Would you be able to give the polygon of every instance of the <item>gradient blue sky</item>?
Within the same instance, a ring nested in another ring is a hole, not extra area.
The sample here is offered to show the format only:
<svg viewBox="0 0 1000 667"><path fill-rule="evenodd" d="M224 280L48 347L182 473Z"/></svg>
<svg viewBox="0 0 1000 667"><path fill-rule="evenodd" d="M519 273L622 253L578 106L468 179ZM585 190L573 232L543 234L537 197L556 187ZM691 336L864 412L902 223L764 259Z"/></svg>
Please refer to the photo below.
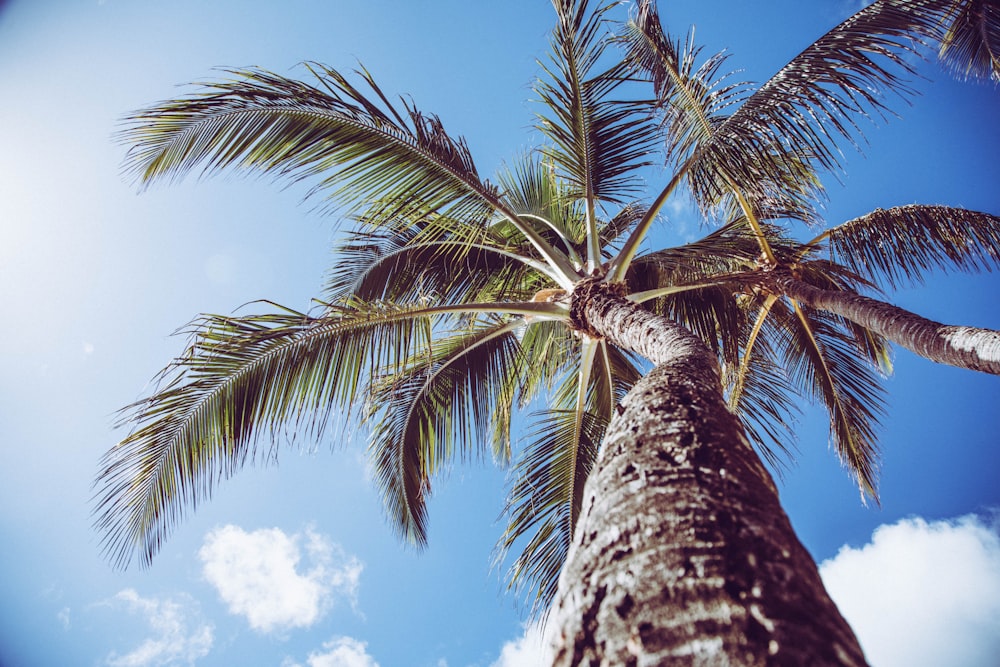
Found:
<svg viewBox="0 0 1000 667"><path fill-rule="evenodd" d="M458 467L434 485L429 549L417 554L394 541L366 479L360 441L331 429L328 441L284 449L278 466L252 469L221 485L215 497L192 513L148 570L113 571L101 557L91 523L91 485L100 455L122 435L113 429L115 410L142 395L147 380L179 351L183 340L169 335L200 312L226 313L260 297L304 309L321 284L335 224L299 204L300 193L233 176L153 188L140 195L118 175L124 149L110 140L119 118L129 111L180 92L176 85L211 77L213 67L257 65L289 74L305 59L348 69L360 58L388 92L409 93L423 109L438 112L450 131L466 135L481 171L490 172L509 156L532 146L530 88L553 15L546 0L508 2L287 0L283 2L176 0L15 0L0 4L0 406L0 666L119 665L428 666L533 665L539 658L519 606L490 565L505 474L486 465ZM780 485L787 510L877 667L911 665L987 666L1000 653L999 414L1000 379L935 365L899 351L883 431L882 507L865 507L829 449L824 420L808 410L800 423L800 455ZM842 186L830 178L829 218L834 224L877 208L916 202L955 205L1000 214L1000 95L994 86L958 84L929 65L914 106L896 105L902 117L870 130L867 160L851 154ZM661 12L677 34L693 23L708 52L727 48L746 79L762 80L859 5L845 0L662 2ZM987 275L934 277L927 286L894 294L893 301L942 322L1000 328L1000 279ZM699 231L689 209L670 209L668 231L681 239Z"/></svg>

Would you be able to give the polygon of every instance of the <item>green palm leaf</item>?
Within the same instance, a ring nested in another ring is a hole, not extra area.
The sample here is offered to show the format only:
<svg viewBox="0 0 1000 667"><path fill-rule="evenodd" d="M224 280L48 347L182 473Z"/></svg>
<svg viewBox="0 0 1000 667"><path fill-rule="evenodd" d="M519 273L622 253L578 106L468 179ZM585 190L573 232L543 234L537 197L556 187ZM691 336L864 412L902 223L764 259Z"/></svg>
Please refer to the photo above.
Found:
<svg viewBox="0 0 1000 667"><path fill-rule="evenodd" d="M654 128L642 104L611 99L610 95L620 87L626 72L620 63L615 62L605 70L602 56L608 44L605 27L607 12L618 3L605 4L591 11L588 0L554 0L558 22L552 38L551 67L543 67L546 77L538 81L535 89L546 109L539 117L538 128L552 143L541 150L573 187L572 194L586 206L588 273L602 264L597 218L597 201L620 202L637 194L637 169L648 164L646 158L652 146Z"/></svg>
<svg viewBox="0 0 1000 667"><path fill-rule="evenodd" d="M607 3L591 11L588 0L555 0L558 22L552 37L551 69L543 67L547 77L536 84L536 90L546 108L545 115L539 115L539 128L554 144L542 150L572 183L576 198L591 202L596 199L618 202L624 195L637 192L636 170L645 165L654 129L642 112L642 105L610 99L609 95L621 85L623 71L617 63L602 71L602 56L609 42L604 28L607 12L618 3Z"/></svg>
<svg viewBox="0 0 1000 667"><path fill-rule="evenodd" d="M136 549L147 565L186 508L211 495L216 479L229 476L254 457L256 444L261 437L276 439L283 424L322 430L334 408L349 414L371 368L406 364L412 349L429 335L422 314L412 308L376 305L348 309L331 307L321 318L285 310L276 314L240 317L205 316L193 324L193 343L159 376L160 387L148 398L124 408L120 421L135 429L104 457L98 479L98 527L105 533L104 548L118 565L126 565Z"/></svg>
<svg viewBox="0 0 1000 667"><path fill-rule="evenodd" d="M639 202L633 202L623 206L610 220L600 226L600 237L601 247L606 249L635 228L645 216L648 208Z"/></svg>
<svg viewBox="0 0 1000 667"><path fill-rule="evenodd" d="M883 281L893 288L908 284L920 284L927 272L937 269L943 270L954 269L970 272L993 269L1000 265L1000 217L984 213L943 206L908 205L885 210L879 209L831 229L816 240L827 240L832 258L843 263L856 273L877 281Z"/></svg>
<svg viewBox="0 0 1000 667"><path fill-rule="evenodd" d="M133 146L126 161L126 169L145 183L164 178L176 178L200 166L207 171L239 166L294 179L320 176L315 189L354 207L373 198L402 211L413 205L427 212L450 208L475 218L497 208L494 188L480 179L464 140L451 138L435 116L428 116L407 104L402 112L391 105L366 71L359 72L374 99L370 99L337 71L317 65L310 68L318 80L315 86L257 69L231 70L229 80L204 84L205 92L145 109L131 116L120 138Z"/></svg>
<svg viewBox="0 0 1000 667"><path fill-rule="evenodd" d="M150 107L131 116L119 138L132 145L125 168L142 182L179 177L199 167L206 172L232 167L261 171L292 180L316 179L311 193L323 193L330 205L352 212L364 211L368 221L396 222L401 219L420 219L430 213L447 213L443 220L486 220L494 214L504 215L524 234L552 266L569 275L573 271L566 258L525 227L506 209L493 185L480 179L464 139L449 136L436 116L425 114L406 101L401 111L392 105L366 70L358 73L370 92L363 93L338 71L317 64L309 67L318 80L315 86L257 69L231 70L234 79L204 84L205 92Z"/></svg>
<svg viewBox="0 0 1000 667"><path fill-rule="evenodd" d="M625 45L628 60L633 67L650 78L655 96L657 109L662 115L661 132L666 141L665 148L667 159L676 166L713 138L717 127L725 118L725 112L744 97L747 83L725 83L726 75L720 71L728 57L725 53L717 53L698 64L702 48L695 44L692 30L685 41L675 40L663 29L655 4L649 0L643 0L638 3L638 10L634 19L626 24L622 41Z"/></svg>
<svg viewBox="0 0 1000 667"><path fill-rule="evenodd" d="M795 401L798 394L781 362L773 339L775 331L773 327L761 326L756 329L752 326L742 337L741 351L744 356L737 365L731 364L722 365L731 408L743 423L750 441L774 470L781 473L796 444L795 424L801 411ZM770 314L770 303L766 311L760 314L762 326ZM760 305L755 301L744 306Z"/></svg>
<svg viewBox="0 0 1000 667"><path fill-rule="evenodd" d="M854 330L844 327L842 318L794 304L790 307L780 300L772 306L770 325L775 327L774 339L791 381L806 395L810 395L829 412L832 441L839 457L856 478L863 494L877 499L877 470L878 448L875 432L879 418L884 412L884 391L875 368L877 362L867 357L868 342L855 339Z"/></svg>
<svg viewBox="0 0 1000 667"><path fill-rule="evenodd" d="M585 263L587 227L585 209L572 194L566 181L557 175L550 161L546 162L537 154L521 155L512 166L500 172L497 179L511 208L525 224L534 228L538 234L550 244L563 250L577 269L581 270ZM493 227L508 237L510 233L501 224Z"/></svg>
<svg viewBox="0 0 1000 667"><path fill-rule="evenodd" d="M699 64L701 49L695 44L693 30L684 41L674 39L664 29L652 0L642 0L634 20L627 23L623 39L630 65L652 80L668 159L677 170L675 178L686 175L696 202L706 216L729 198L731 190L738 187L740 197L749 199L759 209L766 200L786 200L782 208L803 212L799 219L807 221L814 217L810 201L818 193L818 187L805 163L788 146L744 145L748 142L760 142L756 136L727 137L719 133L730 120L729 114L748 97L751 90L749 84L729 81L730 76L721 69L728 56L721 53L709 57Z"/></svg>
<svg viewBox="0 0 1000 667"><path fill-rule="evenodd" d="M518 387L518 404L520 408L526 408L534 402L545 398L559 384L560 378L577 370L579 359L579 339L563 323L555 321L533 321L520 333L524 365Z"/></svg>
<svg viewBox="0 0 1000 667"><path fill-rule="evenodd" d="M330 272L326 288L326 299L335 302L350 298L357 298L367 301L384 299L396 302L420 302L432 298L445 303L526 300L538 289L541 276L530 274L529 269L545 270L544 266L508 250L458 241L414 243L410 233L391 233L382 230L374 232L352 232L337 248L338 263ZM467 270L455 271L454 266L462 266Z"/></svg>
<svg viewBox="0 0 1000 667"><path fill-rule="evenodd" d="M527 437L528 443L515 464L506 506L507 527L496 548L496 561L501 563L512 551L517 553L507 573L509 586L521 592L531 592L533 612L539 613L548 607L555 592L559 574L582 506L583 486L615 406L641 376L635 360L604 341L591 340L575 346L574 364L563 365L560 370L564 380L551 399L552 409L535 415L537 420Z"/></svg>
<svg viewBox="0 0 1000 667"><path fill-rule="evenodd" d="M711 232L700 239L683 245L664 248L639 256L634 260L627 275L629 284L634 286L633 292L647 291L676 286L695 285L723 276L751 269L758 264L760 249L753 235L743 224L729 224Z"/></svg>
<svg viewBox="0 0 1000 667"><path fill-rule="evenodd" d="M816 169L837 170L841 164L840 142L859 147L863 133L857 119L884 116L890 112L884 94L909 95L904 78L915 73L910 58L922 41L940 38L936 3L880 0L857 13L814 42L751 95L742 85L723 85L717 75L723 57L711 57L697 70L694 66L697 50L689 41L685 46L671 41L661 27L652 1L644 0L630 33L633 60L659 84L661 104L668 104L672 146L681 160L693 155L693 161L685 164L696 199L706 211L724 200L735 186L756 206L763 197L788 202L783 205L808 222L816 217L808 203L821 193L815 174ZM739 103L727 118L719 113Z"/></svg>
<svg viewBox="0 0 1000 667"><path fill-rule="evenodd" d="M591 412L578 413L574 410L552 409L538 415L526 435L527 444L511 473L513 481L509 490L504 514L508 517L507 526L497 545L497 562L501 562L509 552L518 552L506 575L511 586L519 591L530 591L535 613L546 609L554 597L559 575L572 539L574 521L580 509L577 490L581 489L596 456L598 445L607 425L606 420Z"/></svg>
<svg viewBox="0 0 1000 667"><path fill-rule="evenodd" d="M905 96L911 93L903 78L915 74L913 62L910 58L922 41L938 38L937 17L931 3L900 0L878 0L852 16L811 44L750 96L719 129L711 147L704 148L707 155L718 150L726 155L712 156L713 163L724 162L732 168L744 168L746 178L736 178L740 184L751 183L760 176L751 171L758 161L752 159L754 154L785 155L791 150L796 159L834 170L840 167L839 142L843 140L857 147L862 133L857 119L889 114L885 93ZM780 175L771 173L766 177L782 183Z"/></svg>
<svg viewBox="0 0 1000 667"><path fill-rule="evenodd" d="M513 333L522 323L499 321L485 324L453 336L437 336L433 346L427 345L425 359L418 357L404 370L387 374L377 380L370 400L367 420L372 426L372 436L369 448L376 484L381 491L390 522L408 542L424 545L427 537L426 500L431 477L456 456L461 459L482 456L489 448L491 434L509 432L509 423L497 428L492 422L499 417L509 418L511 409L494 411L494 405L512 405L514 398L508 374L519 366L519 344ZM493 446L494 452L504 448Z"/></svg>

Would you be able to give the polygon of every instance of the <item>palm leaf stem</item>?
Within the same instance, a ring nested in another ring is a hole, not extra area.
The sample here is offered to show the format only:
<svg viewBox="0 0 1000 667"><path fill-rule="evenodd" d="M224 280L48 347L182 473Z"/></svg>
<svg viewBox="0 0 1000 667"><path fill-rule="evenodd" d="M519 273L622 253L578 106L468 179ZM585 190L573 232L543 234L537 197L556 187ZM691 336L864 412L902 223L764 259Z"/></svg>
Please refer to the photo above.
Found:
<svg viewBox="0 0 1000 667"><path fill-rule="evenodd" d="M434 241L430 242L409 244L382 255L376 260L370 263L360 275L356 275L350 285L349 293L356 294L358 289L364 284L368 275L381 267L390 266L397 262L407 262L406 256L426 250L454 248L460 251L471 250L476 250L501 256L510 259L534 270L549 278L554 282L559 282L559 275L548 264L521 254L493 246L482 244L459 241Z"/></svg>
<svg viewBox="0 0 1000 667"><path fill-rule="evenodd" d="M776 295L768 295L761 307L754 325L746 342L743 346L743 354L729 398L729 405L731 409L735 409L739 401L747 375L749 371L753 348L771 309L778 298Z"/></svg>
<svg viewBox="0 0 1000 667"><path fill-rule="evenodd" d="M427 540L422 518L426 512L423 501L422 480L424 475L429 476L435 472L433 465L428 466L426 460L422 460L422 452L406 447L407 439L402 437L396 445L404 450L395 454L397 479L402 480L403 491L401 495L404 505L406 532L409 537L422 544ZM432 388L437 380L449 370L451 366L483 345L517 330L524 323L515 320L497 328L461 347L424 378L418 391L410 400L403 422L402 432L406 433L419 426L423 407L422 400ZM422 475L416 477L417 488L412 488L415 479L412 471L421 471Z"/></svg>
<svg viewBox="0 0 1000 667"><path fill-rule="evenodd" d="M567 496L571 499L570 512L570 535L574 529L580 510L580 501L582 497L583 487L582 480L578 484L577 473L579 450L579 445L583 437L583 422L584 416L587 411L587 396L595 360L602 341L585 336L582 341L580 355L580 364L574 409L573 434L573 441L576 445L573 449L570 466L570 492Z"/></svg>
<svg viewBox="0 0 1000 667"><path fill-rule="evenodd" d="M560 45L562 53L567 61L562 69L569 79L566 83L570 97L570 111L572 115L572 126L578 133L577 140L583 142L581 153L583 159L582 172L585 178L583 191L586 207L587 267L588 273L592 274L601 265L601 257L599 237L595 216L595 202L594 171L591 167L594 149L591 143L591 121L586 111L590 108L584 89L585 82L581 80L581 64L578 60L576 39L581 37L576 31L569 28L574 18L563 14L563 8L556 7L564 26L556 32L566 40Z"/></svg>
<svg viewBox="0 0 1000 667"><path fill-rule="evenodd" d="M543 224L559 237L565 247L568 257L582 268L584 263L566 235L561 229L545 217L540 215L529 213L519 213L520 217L528 218L536 220Z"/></svg>
<svg viewBox="0 0 1000 667"><path fill-rule="evenodd" d="M601 417L610 421L615 404L614 385L614 380L610 356L607 343L604 339L599 339L600 344L599 351L602 363L602 372L601 381L607 389L610 397L610 403L605 412Z"/></svg>
<svg viewBox="0 0 1000 667"><path fill-rule="evenodd" d="M498 210L506 218L520 231L542 256L552 268L552 272L548 272L563 289L570 290L578 277L577 271L569 257L551 245L539 234L505 206L501 206Z"/></svg>
<svg viewBox="0 0 1000 667"><path fill-rule="evenodd" d="M653 201L612 262L608 273L604 280L609 283L622 282L644 239L657 215L678 185L695 162L694 155L681 166L664 188Z"/></svg>
<svg viewBox="0 0 1000 667"><path fill-rule="evenodd" d="M796 254L796 259L801 259L808 255L813 249L822 243L832 235L839 227L831 227L807 242L803 244L803 246Z"/></svg>
<svg viewBox="0 0 1000 667"><path fill-rule="evenodd" d="M767 260L770 266L776 266L778 262L762 229L759 221L753 209L742 193L740 188L731 180L728 174L723 173L723 176L730 187L739 204L739 205L752 229L763 254Z"/></svg>
<svg viewBox="0 0 1000 667"><path fill-rule="evenodd" d="M587 267L590 274L593 275L602 264L602 256L600 242L600 236L596 220L596 214L594 200L592 193L589 193L587 198L586 207L586 221L588 257Z"/></svg>
<svg viewBox="0 0 1000 667"><path fill-rule="evenodd" d="M568 316L568 306L557 302L532 302L492 302L438 305L414 309L406 312L408 316L415 317L453 313L498 313L527 316L538 319L565 320Z"/></svg>
<svg viewBox="0 0 1000 667"><path fill-rule="evenodd" d="M631 293L625 296L627 300L637 303L642 303L656 298L668 296L685 292L728 284L732 283L734 279L738 279L749 274L732 274L734 275L719 278L714 280L682 285L672 285L639 292Z"/></svg>
<svg viewBox="0 0 1000 667"><path fill-rule="evenodd" d="M560 274L544 263L517 253L486 245L459 241L446 241L429 244L415 244L407 246L406 250L429 246L443 247L452 246L489 252L511 259L539 272L556 282L560 282ZM571 247L567 246L571 252Z"/></svg>

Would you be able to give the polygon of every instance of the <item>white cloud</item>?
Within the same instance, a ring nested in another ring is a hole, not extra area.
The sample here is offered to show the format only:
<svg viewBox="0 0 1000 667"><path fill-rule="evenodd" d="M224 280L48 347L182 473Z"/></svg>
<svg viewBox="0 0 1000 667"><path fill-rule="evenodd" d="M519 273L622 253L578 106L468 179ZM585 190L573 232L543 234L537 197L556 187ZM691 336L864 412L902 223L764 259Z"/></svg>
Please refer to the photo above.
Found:
<svg viewBox="0 0 1000 667"><path fill-rule="evenodd" d="M70 615L71 613L70 607L64 606L57 614L57 618L60 622L65 630L69 630L71 623Z"/></svg>
<svg viewBox="0 0 1000 667"><path fill-rule="evenodd" d="M379 667L377 662L367 653L367 643L348 637L335 637L329 641L324 643L322 651L312 652L307 659L307 667ZM286 660L281 667L301 667L301 665Z"/></svg>
<svg viewBox="0 0 1000 667"><path fill-rule="evenodd" d="M550 645L550 633L546 632L540 623L532 623L525 626L523 635L515 640L505 643L498 659L490 667L535 667L539 665L551 664L553 657Z"/></svg>
<svg viewBox="0 0 1000 667"><path fill-rule="evenodd" d="M191 664L208 654L213 644L213 626L201 621L195 602L187 595L174 599L142 598L134 589L126 589L119 592L110 603L123 604L129 612L144 617L154 635L123 656L113 652L106 658L106 664L112 667L150 667L170 665Z"/></svg>
<svg viewBox="0 0 1000 667"><path fill-rule="evenodd" d="M917 517L877 528L870 543L859 549L844 546L835 557L820 564L820 571L827 589L858 636L872 667L940 667L995 667L1000 650L1000 535L973 515L950 521L927 522Z"/></svg>
<svg viewBox="0 0 1000 667"><path fill-rule="evenodd" d="M231 613L244 615L252 628L264 633L310 626L320 619L337 598L345 599L355 608L360 576L363 566L356 558L346 556L341 548L311 530L289 536L277 528L247 532L235 525L228 525L209 532L199 553L205 578L215 587Z"/></svg>

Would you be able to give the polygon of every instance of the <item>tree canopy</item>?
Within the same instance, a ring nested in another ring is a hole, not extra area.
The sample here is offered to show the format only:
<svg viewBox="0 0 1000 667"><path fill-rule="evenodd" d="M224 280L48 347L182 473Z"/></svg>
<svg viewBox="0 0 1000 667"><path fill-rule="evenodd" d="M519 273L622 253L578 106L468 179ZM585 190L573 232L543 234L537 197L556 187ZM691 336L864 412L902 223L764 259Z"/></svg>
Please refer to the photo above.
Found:
<svg viewBox="0 0 1000 667"><path fill-rule="evenodd" d="M309 62L302 81L258 69L231 70L187 96L150 106L131 115L120 139L130 147L125 167L139 184L236 169L309 184L311 196L337 218L343 231L327 283L310 313L270 304L260 315L202 315L189 326L190 345L159 375L157 388L120 415L130 433L103 459L98 479L97 520L109 558L124 566L137 554L146 565L184 514L210 495L216 483L278 445L287 429L319 437L333 413L346 415L368 437L368 454L389 523L405 540L420 545L427 536L426 500L435 475L454 461L490 458L513 466L498 559L512 555L510 580L543 610L549 604L581 510L582 488L619 402L649 368L648 362L591 330L575 307L590 289L609 290L692 331L716 356L730 409L740 418L756 451L776 466L795 440L789 426L803 398L826 406L835 449L866 497L877 498L877 423L886 406L882 379L891 369L888 340L896 334L800 290L802 284L825 295L875 295L944 267L970 271L993 268L1000 256L1000 217L951 207L916 205L877 211L847 222L822 220L823 180L843 169L843 151L862 147L869 119L889 117L924 56L935 50L963 76L1000 79L997 5L987 1L877 0L825 34L762 84L740 81L723 53L705 55L692 36L671 33L650 0L627 12L615 3L555 0L556 24L536 83L538 148L515 156L490 180L482 177L465 140L448 132L439 117L384 92L363 66L350 73ZM655 226L671 197L691 197L709 227L703 238L677 247L656 247ZM650 165L665 167L666 178L651 177Z"/></svg>

